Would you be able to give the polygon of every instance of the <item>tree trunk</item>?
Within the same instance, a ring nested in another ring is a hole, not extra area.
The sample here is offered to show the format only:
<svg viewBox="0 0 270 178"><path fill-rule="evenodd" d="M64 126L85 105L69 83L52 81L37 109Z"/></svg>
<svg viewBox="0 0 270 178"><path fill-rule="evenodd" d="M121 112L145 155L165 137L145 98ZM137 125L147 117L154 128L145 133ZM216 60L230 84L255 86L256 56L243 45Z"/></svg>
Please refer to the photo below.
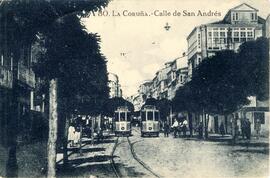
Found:
<svg viewBox="0 0 270 178"><path fill-rule="evenodd" d="M66 169L68 166L68 147L67 149L68 143L68 137L69 121L69 116L70 116L69 114L65 114L65 129L63 139L63 165Z"/></svg>
<svg viewBox="0 0 270 178"><path fill-rule="evenodd" d="M190 137L194 136L193 135L193 126L192 119L193 121L192 116L192 115L189 111L188 114L189 125Z"/></svg>
<svg viewBox="0 0 270 178"><path fill-rule="evenodd" d="M207 140L208 136L208 130L209 118L209 114L207 114L207 119L206 117L206 113L205 115L205 121L206 119L205 125L206 123L205 128L205 137Z"/></svg>
<svg viewBox="0 0 270 178"><path fill-rule="evenodd" d="M11 107L8 116L11 118L7 120L7 134L8 158L6 166L6 176L9 177L17 177L18 175L18 168L16 155L17 147L17 139L18 127L19 107L19 103L18 99L19 95L18 76L18 63L19 55L18 51L20 51L20 47L15 45L16 46L13 47L17 49L15 53L14 54L12 70L12 81L11 102Z"/></svg>
<svg viewBox="0 0 270 178"><path fill-rule="evenodd" d="M56 151L57 131L57 88L57 79L53 79L50 81L49 98L49 105L50 103L49 110L49 128L48 147L48 169L47 176L48 178L52 178L56 177Z"/></svg>

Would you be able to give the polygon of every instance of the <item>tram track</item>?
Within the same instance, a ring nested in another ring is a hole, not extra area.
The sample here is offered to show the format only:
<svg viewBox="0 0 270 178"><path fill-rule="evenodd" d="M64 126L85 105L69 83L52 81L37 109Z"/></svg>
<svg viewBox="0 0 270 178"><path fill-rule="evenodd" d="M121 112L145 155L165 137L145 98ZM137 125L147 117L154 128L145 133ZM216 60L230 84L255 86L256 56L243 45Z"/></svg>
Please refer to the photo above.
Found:
<svg viewBox="0 0 270 178"><path fill-rule="evenodd" d="M119 137L117 137L116 141L115 141L113 149L110 156L110 163L113 171L116 177L119 178L121 177L117 170L116 165L114 161L114 157L113 159L115 151L118 145L119 145L118 140L119 142Z"/></svg>
<svg viewBox="0 0 270 178"><path fill-rule="evenodd" d="M145 169L153 175L158 178L160 178L160 176L153 171L149 166L140 159L138 157L135 152L134 148L134 144L138 142L139 142L139 141L131 143L130 139L128 138L130 137L127 137L128 145L129 143L130 150L134 159Z"/></svg>
<svg viewBox="0 0 270 178"><path fill-rule="evenodd" d="M134 148L134 144L138 143L139 142L143 140L138 140L134 142L130 142L132 141L128 138L130 137L126 137L127 141L125 141L122 139L119 143L119 137L116 138L113 149L110 156L111 157L110 162L111 166L115 176L118 178L124 177L126 176L122 176L121 172L120 171L118 171L122 169L118 167L117 166L114 160L115 152L119 145L120 145L127 142L131 153L132 158L148 172L155 177L160 178L160 176L156 173L145 163L139 158L135 152ZM121 137L121 138L125 138L123 137Z"/></svg>

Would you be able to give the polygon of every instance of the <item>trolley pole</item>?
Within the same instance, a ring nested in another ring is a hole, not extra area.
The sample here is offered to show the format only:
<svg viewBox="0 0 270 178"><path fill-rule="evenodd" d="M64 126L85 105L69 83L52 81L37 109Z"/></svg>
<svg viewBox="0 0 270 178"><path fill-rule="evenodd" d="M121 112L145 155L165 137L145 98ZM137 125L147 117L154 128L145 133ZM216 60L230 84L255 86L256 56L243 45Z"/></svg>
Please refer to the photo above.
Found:
<svg viewBox="0 0 270 178"><path fill-rule="evenodd" d="M91 133L91 144L94 145L94 130L95 126L94 128L95 123L94 119L96 118L92 117L91 118L91 124L92 122L91 126L92 124Z"/></svg>
<svg viewBox="0 0 270 178"><path fill-rule="evenodd" d="M80 156L82 156L83 155L82 150L82 122L81 120L80 127Z"/></svg>

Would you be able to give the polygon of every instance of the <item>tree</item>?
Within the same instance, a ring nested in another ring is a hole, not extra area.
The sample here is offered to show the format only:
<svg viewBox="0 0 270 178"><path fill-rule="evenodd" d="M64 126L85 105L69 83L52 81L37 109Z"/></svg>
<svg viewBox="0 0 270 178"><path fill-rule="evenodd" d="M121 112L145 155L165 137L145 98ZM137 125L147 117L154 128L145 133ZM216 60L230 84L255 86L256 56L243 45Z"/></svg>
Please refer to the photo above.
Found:
<svg viewBox="0 0 270 178"><path fill-rule="evenodd" d="M242 83L246 84L245 85L245 90L252 96L256 96L260 100L265 100L269 98L269 40L263 37L261 37L254 41L249 41L242 44L239 49L238 58L239 65L240 67L238 72L242 79Z"/></svg>
<svg viewBox="0 0 270 178"><path fill-rule="evenodd" d="M237 54L232 51L226 50L217 52L214 56L204 59L195 70L193 74L192 79L188 84L190 90L182 89L178 90L174 103L180 102L183 109L192 110L193 108L202 114L205 128L205 136L208 137L208 128L209 114L216 114L227 115L239 109L244 105L248 103L247 97L248 93L245 89L245 84L242 82L243 78L239 75L239 71L240 67L237 58ZM208 118L206 118L206 113L208 114Z"/></svg>
<svg viewBox="0 0 270 178"><path fill-rule="evenodd" d="M67 0L62 2L57 0L53 1L48 0L34 1L28 1L14 0L12 1L7 1L1 2L1 18L9 18L7 26L10 24L15 24L15 31L13 36L14 38L10 39L11 47L15 52L14 54L13 67L13 88L12 101L13 116L10 121L9 125L10 127L8 136L10 141L9 146L9 160L7 166L7 176L16 176L17 169L16 150L16 137L17 129L16 127L17 123L18 111L17 107L18 91L16 87L18 83L17 79L18 73L18 62L20 54L18 51L20 51L20 46L23 42L31 46L31 44L35 38L35 36L38 32L42 32L45 36L51 34L51 28L55 28L55 25L60 24L62 17L72 13L82 15L86 12L97 10L102 7L106 6L108 2L107 0L95 1L86 0L78 1ZM57 80L55 80L58 76L50 76L51 83L52 89L56 89ZM53 169L48 171L48 176L55 177L55 170L53 165L48 167ZM54 132L52 135L56 133L56 125L52 124L51 126L55 125L55 128L50 127L50 131ZM57 114L51 114L52 118L50 120L57 120ZM55 149L55 144L49 142L49 144L53 144L48 154ZM51 93L52 91L51 96L53 96L54 91L50 89ZM52 159L55 159L55 155L52 153ZM55 108L52 110L57 110L56 106L50 108ZM57 61L52 61L56 64L57 64ZM52 104L57 102L51 101ZM52 99L56 99L56 97L52 97ZM48 161L50 163L54 161ZM51 71L47 71L48 73Z"/></svg>
<svg viewBox="0 0 270 178"><path fill-rule="evenodd" d="M151 105L156 106L156 107L159 111L160 113L160 117L162 121L166 121L168 115L169 115L171 107L171 101L167 99L163 98L162 99L158 99L158 100L154 98L147 98L144 105L143 104L142 108L147 105Z"/></svg>
<svg viewBox="0 0 270 178"><path fill-rule="evenodd" d="M123 106L127 106L130 112L133 113L134 111L134 107L132 103L128 101L121 97L113 97L115 98L111 98L107 101L105 109L106 110L104 114L109 116L112 117L114 116L114 113L118 107Z"/></svg>

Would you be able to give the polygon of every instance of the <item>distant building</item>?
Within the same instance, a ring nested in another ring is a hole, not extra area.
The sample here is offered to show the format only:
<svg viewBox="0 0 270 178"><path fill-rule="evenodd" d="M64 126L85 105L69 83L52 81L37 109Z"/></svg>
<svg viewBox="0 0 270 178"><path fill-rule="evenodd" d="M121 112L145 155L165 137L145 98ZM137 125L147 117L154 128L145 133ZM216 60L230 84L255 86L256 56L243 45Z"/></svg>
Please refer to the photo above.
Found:
<svg viewBox="0 0 270 178"><path fill-rule="evenodd" d="M173 99L178 88L184 85L186 81L187 75L187 64L182 62L182 61L186 62L186 57L188 56L182 56L184 57L177 58L174 60L168 63L169 67L169 70L167 74L167 82L168 92L167 99L171 100Z"/></svg>
<svg viewBox="0 0 270 178"><path fill-rule="evenodd" d="M139 92L138 90L139 94L140 94L144 96L146 98L152 97L151 96L151 90L152 82L151 80L147 80L143 82L139 87Z"/></svg>
<svg viewBox="0 0 270 178"><path fill-rule="evenodd" d="M265 24L265 20L257 15L258 10L252 7L245 3L230 9L223 19L223 20L211 23L198 26L194 28L187 38L188 46L188 80L191 80L192 72L204 58L214 55L218 51L222 50L227 49L237 50L242 43L248 41L253 40L264 35L265 31L264 32Z"/></svg>
<svg viewBox="0 0 270 178"><path fill-rule="evenodd" d="M265 26L266 31L265 36L267 37L265 38L270 38L270 13L266 19L266 26L265 24L266 28Z"/></svg>
<svg viewBox="0 0 270 178"><path fill-rule="evenodd" d="M117 75L112 73L109 73L109 77L108 75L109 81L109 85L108 83L110 90L110 98L118 97L122 97L122 90L119 83L119 79Z"/></svg>

